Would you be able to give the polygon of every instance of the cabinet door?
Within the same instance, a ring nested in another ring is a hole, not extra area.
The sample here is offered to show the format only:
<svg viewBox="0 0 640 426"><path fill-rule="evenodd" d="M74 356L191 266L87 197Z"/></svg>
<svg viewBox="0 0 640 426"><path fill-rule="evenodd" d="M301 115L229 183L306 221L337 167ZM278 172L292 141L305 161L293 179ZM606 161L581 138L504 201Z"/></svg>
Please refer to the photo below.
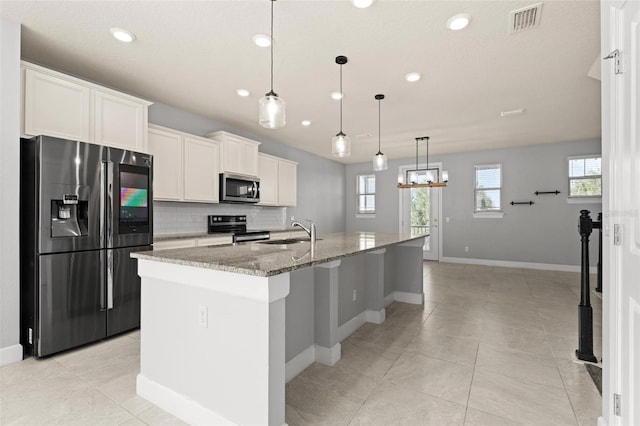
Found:
<svg viewBox="0 0 640 426"><path fill-rule="evenodd" d="M287 206L296 206L297 200L297 164L286 161L279 161L278 170L278 205Z"/></svg>
<svg viewBox="0 0 640 426"><path fill-rule="evenodd" d="M153 198L160 200L181 200L183 197L183 147L182 136L152 128L148 128L148 139L149 151L154 157L154 180L153 184L154 194Z"/></svg>
<svg viewBox="0 0 640 426"><path fill-rule="evenodd" d="M248 142L243 143L242 174L253 176L258 176L258 144Z"/></svg>
<svg viewBox="0 0 640 426"><path fill-rule="evenodd" d="M146 130L147 124L147 105L124 97L104 92L94 91L94 143L142 152L147 152Z"/></svg>
<svg viewBox="0 0 640 426"><path fill-rule="evenodd" d="M223 172L244 174L242 164L245 156L244 147L244 141L228 136L225 140L223 147Z"/></svg>
<svg viewBox="0 0 640 426"><path fill-rule="evenodd" d="M90 103L90 89L75 83L32 70L25 69L24 132L28 135L45 135L86 142L90 141L89 127Z"/></svg>
<svg viewBox="0 0 640 426"><path fill-rule="evenodd" d="M213 141L205 141L198 139L184 136L184 162L185 166L184 175L184 200L189 201L212 202L217 203L219 200L218 196L219 188L219 166L220 148L218 143Z"/></svg>
<svg viewBox="0 0 640 426"><path fill-rule="evenodd" d="M258 176L260 180L260 205L278 205L278 159L270 156L260 155L258 157Z"/></svg>
<svg viewBox="0 0 640 426"><path fill-rule="evenodd" d="M177 239L175 240L168 240L156 242L153 243L153 251L160 250L183 248L196 247L197 243L196 239Z"/></svg>

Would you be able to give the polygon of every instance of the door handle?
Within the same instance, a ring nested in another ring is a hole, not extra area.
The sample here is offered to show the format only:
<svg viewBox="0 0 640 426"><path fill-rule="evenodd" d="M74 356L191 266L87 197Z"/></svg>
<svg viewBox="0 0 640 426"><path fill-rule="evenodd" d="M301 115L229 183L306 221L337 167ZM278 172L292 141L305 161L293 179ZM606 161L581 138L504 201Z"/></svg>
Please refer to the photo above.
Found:
<svg viewBox="0 0 640 426"><path fill-rule="evenodd" d="M113 250L109 249L105 251L107 251L107 266L106 270L107 280L106 286L107 306L107 310L111 310L114 306L113 295Z"/></svg>

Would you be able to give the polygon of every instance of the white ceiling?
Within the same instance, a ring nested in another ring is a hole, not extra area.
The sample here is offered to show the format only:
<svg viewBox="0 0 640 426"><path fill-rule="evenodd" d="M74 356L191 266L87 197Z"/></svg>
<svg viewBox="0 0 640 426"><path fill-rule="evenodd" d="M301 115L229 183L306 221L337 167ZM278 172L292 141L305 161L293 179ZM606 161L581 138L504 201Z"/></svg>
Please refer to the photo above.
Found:
<svg viewBox="0 0 640 426"><path fill-rule="evenodd" d="M332 159L330 139L339 131L339 103L328 95L339 88L339 66L334 63L336 55L346 55L350 61L344 67L344 131L353 139L352 156L339 161L350 163L369 161L378 148L378 125L377 92L387 95L382 102L382 149L391 159L415 156L415 136L431 135L430 153L444 153L600 137L600 82L586 75L600 52L599 1L544 1L540 26L520 33L508 34L508 13L537 1L405 1L377 0L369 9L357 9L347 0L282 0L275 2L275 74L274 89L287 103L287 126L278 130L262 129L257 123L257 100L269 91L269 49L256 47L250 38L257 33L269 33L270 0L171 1L1 1L1 16L22 22L22 56L26 59L154 101L161 102L228 123L229 125ZM461 12L472 14L471 25L456 33L444 27L448 17ZM108 30L116 26L136 33L137 41L128 45L116 41ZM415 84L404 81L405 73L419 70L424 78ZM524 115L500 118L500 111L527 108ZM235 95L237 87L252 91L247 99ZM312 120L311 127L300 126L303 119Z"/></svg>

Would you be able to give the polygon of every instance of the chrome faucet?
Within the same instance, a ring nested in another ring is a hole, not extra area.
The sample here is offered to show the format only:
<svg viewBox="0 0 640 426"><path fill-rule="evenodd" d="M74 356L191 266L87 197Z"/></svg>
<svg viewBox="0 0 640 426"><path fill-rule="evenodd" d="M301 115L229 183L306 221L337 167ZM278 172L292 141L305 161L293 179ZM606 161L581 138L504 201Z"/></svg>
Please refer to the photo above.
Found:
<svg viewBox="0 0 640 426"><path fill-rule="evenodd" d="M309 235L311 244L315 244L316 240L316 236L317 230L316 225L313 221L309 220L310 224L309 228L306 227L299 222L297 221L292 222L290 226L295 227L297 226L303 229Z"/></svg>

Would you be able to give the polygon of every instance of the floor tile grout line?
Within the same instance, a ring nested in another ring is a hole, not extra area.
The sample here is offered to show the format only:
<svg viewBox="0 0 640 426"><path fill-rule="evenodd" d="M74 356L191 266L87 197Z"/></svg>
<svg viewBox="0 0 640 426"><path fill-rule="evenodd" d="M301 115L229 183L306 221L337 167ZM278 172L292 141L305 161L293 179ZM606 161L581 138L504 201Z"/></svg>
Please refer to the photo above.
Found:
<svg viewBox="0 0 640 426"><path fill-rule="evenodd" d="M472 391L475 374L477 363L477 361L479 353L480 343L478 342L476 349L475 360L474 358L473 369L471 375L471 382L469 388L469 390L467 396L467 400L465 406L465 414L463 420L463 426L466 422L466 420L468 412L471 393Z"/></svg>

